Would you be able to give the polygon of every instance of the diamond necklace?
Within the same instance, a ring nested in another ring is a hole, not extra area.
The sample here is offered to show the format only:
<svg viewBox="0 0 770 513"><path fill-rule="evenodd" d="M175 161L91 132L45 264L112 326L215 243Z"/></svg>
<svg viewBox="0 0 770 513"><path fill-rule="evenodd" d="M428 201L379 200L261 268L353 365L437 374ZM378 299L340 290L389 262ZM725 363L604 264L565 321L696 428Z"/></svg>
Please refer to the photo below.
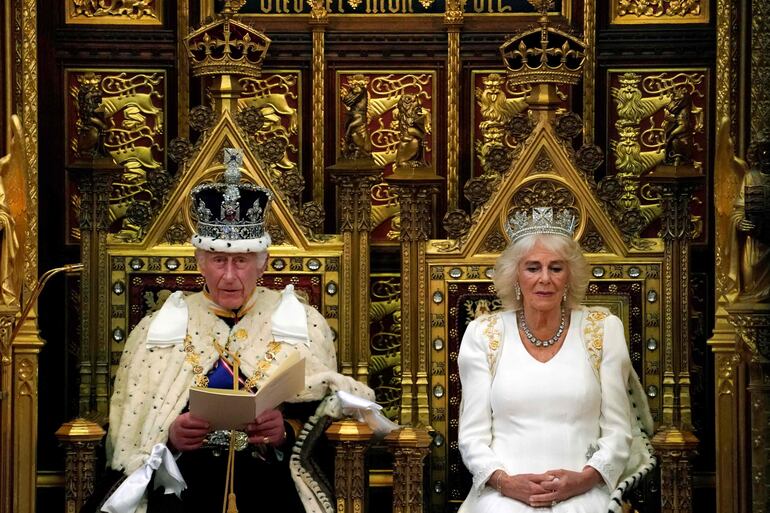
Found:
<svg viewBox="0 0 770 513"><path fill-rule="evenodd" d="M548 347L556 343L561 336L565 328L566 320L565 308L561 308L561 320L558 328L554 336L546 340L537 339L531 331L526 321L523 309L518 311L517 313L519 324L527 339L534 345L538 347Z"/></svg>

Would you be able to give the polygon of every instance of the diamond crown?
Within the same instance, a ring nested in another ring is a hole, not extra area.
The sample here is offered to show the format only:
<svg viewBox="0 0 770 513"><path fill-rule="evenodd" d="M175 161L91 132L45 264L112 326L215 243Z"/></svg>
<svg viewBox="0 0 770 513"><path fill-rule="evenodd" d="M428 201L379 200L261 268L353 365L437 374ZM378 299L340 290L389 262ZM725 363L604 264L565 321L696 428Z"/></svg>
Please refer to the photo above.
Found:
<svg viewBox="0 0 770 513"><path fill-rule="evenodd" d="M251 183L241 183L240 179L241 173L239 169L243 161L243 155L240 149L224 148L225 169L222 182L206 183L196 186L191 192L193 217L197 222L198 235L216 240L228 240L233 241L259 238L265 236L265 220L272 194L269 190Z"/></svg>
<svg viewBox="0 0 770 513"><path fill-rule="evenodd" d="M573 208L532 207L534 208L516 208L510 214L505 228L512 245L528 235L538 234L559 235L572 238L577 227L577 211Z"/></svg>

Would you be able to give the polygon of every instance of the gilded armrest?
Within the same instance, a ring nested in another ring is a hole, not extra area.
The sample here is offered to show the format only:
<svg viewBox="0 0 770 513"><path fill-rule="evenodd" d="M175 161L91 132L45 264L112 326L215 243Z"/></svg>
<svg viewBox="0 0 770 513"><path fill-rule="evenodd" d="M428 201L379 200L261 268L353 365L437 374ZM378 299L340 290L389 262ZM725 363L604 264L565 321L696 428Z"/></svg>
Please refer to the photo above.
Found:
<svg viewBox="0 0 770 513"><path fill-rule="evenodd" d="M65 473L65 509L66 513L78 512L94 491L96 476L96 455L98 447L106 433L99 424L81 418L77 418L69 422L65 423L56 431L55 435L66 452Z"/></svg>
<svg viewBox="0 0 770 513"><path fill-rule="evenodd" d="M366 481L367 472L364 467L364 457L373 436L373 432L367 424L350 419L346 419L332 423L326 431L326 435L335 444L335 472L334 481L337 509L337 513L352 512L364 512Z"/></svg>
<svg viewBox="0 0 770 513"><path fill-rule="evenodd" d="M389 433L384 440L393 457L393 513L420 513L424 512L423 501L423 476L424 472L423 461L429 452L432 439L427 430L422 428L413 428L407 426Z"/></svg>

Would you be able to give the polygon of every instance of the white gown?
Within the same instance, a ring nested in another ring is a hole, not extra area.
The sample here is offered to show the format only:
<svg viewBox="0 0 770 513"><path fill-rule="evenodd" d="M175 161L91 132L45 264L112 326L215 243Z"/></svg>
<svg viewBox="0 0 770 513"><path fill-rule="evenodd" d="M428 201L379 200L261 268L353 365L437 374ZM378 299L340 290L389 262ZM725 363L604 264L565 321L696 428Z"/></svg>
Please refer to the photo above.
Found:
<svg viewBox="0 0 770 513"><path fill-rule="evenodd" d="M570 326L563 345L552 359L544 363L537 361L523 347L514 312L499 313L503 328L502 342L494 380L490 374L489 352L489 336L478 319L470 324L462 341L458 360L463 394L458 438L463 461L474 477L474 485L461 509L462 513L542 513L549 510L558 513L605 513L608 508L610 490L615 487L628 457L631 435L629 423L629 404L625 387L631 367L622 324L616 316L605 319L603 353L600 369L601 386L592 368L582 337L583 309L574 309L571 314ZM541 473L556 469L580 471L589 464L599 471L605 482L583 494L558 503L554 507L536 508L502 495L486 483L497 468L504 469L508 474Z"/></svg>

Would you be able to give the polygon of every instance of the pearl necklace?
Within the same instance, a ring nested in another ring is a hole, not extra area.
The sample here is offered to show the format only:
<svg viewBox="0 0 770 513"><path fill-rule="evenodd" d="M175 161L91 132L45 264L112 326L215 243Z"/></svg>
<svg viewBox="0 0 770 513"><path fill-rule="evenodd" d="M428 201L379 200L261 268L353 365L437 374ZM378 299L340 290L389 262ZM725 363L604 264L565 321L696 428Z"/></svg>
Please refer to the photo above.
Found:
<svg viewBox="0 0 770 513"><path fill-rule="evenodd" d="M526 321L523 309L518 311L517 313L519 324L527 339L534 345L538 347L548 347L556 343L564 332L566 321L566 315L564 307L561 310L561 320L558 329L554 336L546 340L537 339L531 331Z"/></svg>

